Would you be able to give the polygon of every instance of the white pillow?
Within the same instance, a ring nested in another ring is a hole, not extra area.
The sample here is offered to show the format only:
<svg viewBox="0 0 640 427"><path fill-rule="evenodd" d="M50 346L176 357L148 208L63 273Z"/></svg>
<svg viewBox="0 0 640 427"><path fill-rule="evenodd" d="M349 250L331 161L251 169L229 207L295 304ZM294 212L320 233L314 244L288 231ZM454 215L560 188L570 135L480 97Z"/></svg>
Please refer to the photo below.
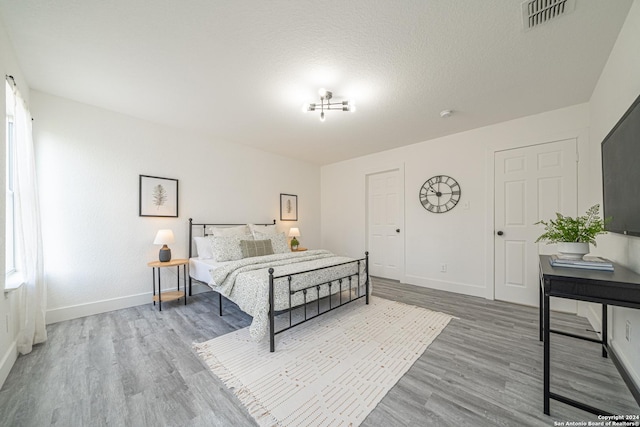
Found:
<svg viewBox="0 0 640 427"><path fill-rule="evenodd" d="M213 258L213 255L211 243L211 239L208 237L194 237L194 241L196 245L196 250L198 255L198 259L209 259Z"/></svg>
<svg viewBox="0 0 640 427"><path fill-rule="evenodd" d="M212 236L215 237L240 236L250 236L252 235L251 231L248 226L244 225L239 226L225 227L210 227L209 230ZM243 240L247 240L246 238Z"/></svg>
<svg viewBox="0 0 640 427"><path fill-rule="evenodd" d="M254 238L254 240L260 240L257 236L258 234L263 236L266 235L274 235L278 233L278 231L275 224L269 225L262 225L248 224L250 231Z"/></svg>
<svg viewBox="0 0 640 427"><path fill-rule="evenodd" d="M257 232L255 232L254 236L255 240L264 240L268 239L271 240L273 250L274 254L285 253L290 252L290 248L288 244L287 239L284 232L276 234L268 234Z"/></svg>
<svg viewBox="0 0 640 427"><path fill-rule="evenodd" d="M211 237L211 244L213 255L213 259L216 261L229 261L243 259L240 243L241 240L247 240L247 236L242 236L238 235L235 236Z"/></svg>

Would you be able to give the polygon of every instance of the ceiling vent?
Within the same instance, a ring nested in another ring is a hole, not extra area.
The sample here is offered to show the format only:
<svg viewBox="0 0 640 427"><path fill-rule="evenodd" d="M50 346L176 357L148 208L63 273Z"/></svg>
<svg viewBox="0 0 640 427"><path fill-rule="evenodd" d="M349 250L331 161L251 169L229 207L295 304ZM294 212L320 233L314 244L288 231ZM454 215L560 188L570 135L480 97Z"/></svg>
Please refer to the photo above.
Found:
<svg viewBox="0 0 640 427"><path fill-rule="evenodd" d="M549 21L567 14L573 11L575 7L575 0L527 0L521 4L522 9L523 23L524 30L527 31L537 27Z"/></svg>

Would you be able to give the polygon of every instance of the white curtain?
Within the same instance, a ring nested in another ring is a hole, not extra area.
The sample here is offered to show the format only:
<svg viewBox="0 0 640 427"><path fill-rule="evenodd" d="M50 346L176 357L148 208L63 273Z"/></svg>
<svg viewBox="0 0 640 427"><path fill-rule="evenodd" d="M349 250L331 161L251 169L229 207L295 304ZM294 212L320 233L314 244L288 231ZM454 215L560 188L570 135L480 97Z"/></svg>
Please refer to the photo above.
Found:
<svg viewBox="0 0 640 427"><path fill-rule="evenodd" d="M15 210L16 268L23 280L23 294L20 300L19 314L20 320L20 331L18 339L18 351L23 354L31 352L33 345L46 341L47 337L45 320L46 302L46 288L44 280L42 239L37 187L31 116L17 90L15 96L14 124L15 136L15 153L13 157L15 174Z"/></svg>

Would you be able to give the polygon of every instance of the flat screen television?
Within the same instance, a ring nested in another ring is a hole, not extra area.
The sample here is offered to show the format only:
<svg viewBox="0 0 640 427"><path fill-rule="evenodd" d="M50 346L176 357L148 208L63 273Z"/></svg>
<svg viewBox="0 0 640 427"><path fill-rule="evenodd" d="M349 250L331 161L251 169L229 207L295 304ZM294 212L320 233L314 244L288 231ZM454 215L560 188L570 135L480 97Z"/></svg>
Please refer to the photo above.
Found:
<svg viewBox="0 0 640 427"><path fill-rule="evenodd" d="M608 231L627 235L640 236L640 95L605 138L601 144L603 177L603 218L611 218L605 227Z"/></svg>

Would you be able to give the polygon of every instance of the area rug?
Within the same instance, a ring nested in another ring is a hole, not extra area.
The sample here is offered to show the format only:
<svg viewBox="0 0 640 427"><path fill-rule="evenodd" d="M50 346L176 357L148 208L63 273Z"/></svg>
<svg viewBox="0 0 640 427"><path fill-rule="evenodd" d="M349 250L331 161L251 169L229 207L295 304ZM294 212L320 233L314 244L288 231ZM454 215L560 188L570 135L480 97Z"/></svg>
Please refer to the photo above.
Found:
<svg viewBox="0 0 640 427"><path fill-rule="evenodd" d="M260 426L358 426L440 333L453 317L446 314L372 296L369 305L359 302L345 306L276 336L276 351L270 354L268 340L257 343L250 340L248 327L199 344L193 344L196 350L210 368L236 395Z"/></svg>

